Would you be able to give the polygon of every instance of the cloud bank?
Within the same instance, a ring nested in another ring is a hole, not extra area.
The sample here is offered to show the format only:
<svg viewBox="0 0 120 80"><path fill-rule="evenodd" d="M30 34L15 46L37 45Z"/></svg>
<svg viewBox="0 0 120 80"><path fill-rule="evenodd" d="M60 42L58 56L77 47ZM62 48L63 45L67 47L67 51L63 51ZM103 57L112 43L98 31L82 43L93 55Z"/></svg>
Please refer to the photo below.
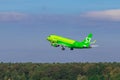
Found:
<svg viewBox="0 0 120 80"><path fill-rule="evenodd" d="M77 24L81 22L82 23L85 21L90 20L91 22L91 18L93 21L93 19L97 20L108 21L120 21L120 9L114 9L112 10L96 11L92 11L84 13L85 14L75 15L62 15L58 14L60 15L56 14L57 15L49 14L36 14L38 15L34 14L30 14L15 12L0 12L0 22L17 22L15 21L24 22L34 22L43 23L47 24L45 23L51 23L49 24L54 23L56 23L65 24L63 23L67 24L65 23Z"/></svg>
<svg viewBox="0 0 120 80"><path fill-rule="evenodd" d="M109 10L99 11L95 11L87 12L79 16L90 18L101 19L112 20L116 21L120 21L120 9L112 9L114 10Z"/></svg>
<svg viewBox="0 0 120 80"><path fill-rule="evenodd" d="M22 20L27 19L27 17L28 15L23 13L15 12L0 12L0 21L18 21Z"/></svg>

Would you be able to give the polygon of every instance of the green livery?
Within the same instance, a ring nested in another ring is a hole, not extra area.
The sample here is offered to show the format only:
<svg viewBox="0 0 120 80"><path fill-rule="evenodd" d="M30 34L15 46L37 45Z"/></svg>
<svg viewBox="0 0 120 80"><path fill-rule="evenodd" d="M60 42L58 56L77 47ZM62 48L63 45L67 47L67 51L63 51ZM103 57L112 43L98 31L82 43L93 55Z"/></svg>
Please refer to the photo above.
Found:
<svg viewBox="0 0 120 80"><path fill-rule="evenodd" d="M53 34L48 36L47 39L49 42L50 40L51 45L55 47L57 47L61 46L63 51L64 49L65 51L65 47L71 48L69 49L72 50L75 48L81 49L84 48L91 48L90 44L91 44L91 42L90 42L92 37L92 33L91 33L82 41L81 42L77 41L67 38L61 36L55 35ZM96 43L94 42L96 41L92 42L93 43Z"/></svg>

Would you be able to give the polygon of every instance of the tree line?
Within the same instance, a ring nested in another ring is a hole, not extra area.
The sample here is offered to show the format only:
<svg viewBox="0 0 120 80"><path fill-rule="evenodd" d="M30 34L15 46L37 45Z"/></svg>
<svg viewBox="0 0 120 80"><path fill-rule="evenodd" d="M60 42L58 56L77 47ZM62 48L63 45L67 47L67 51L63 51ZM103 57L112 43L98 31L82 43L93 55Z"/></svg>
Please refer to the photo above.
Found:
<svg viewBox="0 0 120 80"><path fill-rule="evenodd" d="M26 63L5 63L1 62L0 65L0 80L120 80L120 63L112 62L114 63L30 63L32 62Z"/></svg>

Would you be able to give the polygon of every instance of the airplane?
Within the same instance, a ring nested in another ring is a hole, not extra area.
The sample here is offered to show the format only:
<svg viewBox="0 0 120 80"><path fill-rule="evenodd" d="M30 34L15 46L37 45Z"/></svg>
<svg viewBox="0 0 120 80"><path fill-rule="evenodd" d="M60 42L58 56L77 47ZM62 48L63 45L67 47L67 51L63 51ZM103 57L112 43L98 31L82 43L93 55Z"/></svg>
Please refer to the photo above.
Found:
<svg viewBox="0 0 120 80"><path fill-rule="evenodd" d="M91 40L91 39L93 35L91 32L89 35L88 33L88 35L84 40L80 42L69 38L67 38L53 34L49 35L47 38L47 39L51 44L51 46L56 47L62 46L60 47L62 48L60 49L65 50L65 46L66 47L70 48L70 50L77 49L87 49L92 48L91 44L93 44L97 41L95 39L92 43Z"/></svg>

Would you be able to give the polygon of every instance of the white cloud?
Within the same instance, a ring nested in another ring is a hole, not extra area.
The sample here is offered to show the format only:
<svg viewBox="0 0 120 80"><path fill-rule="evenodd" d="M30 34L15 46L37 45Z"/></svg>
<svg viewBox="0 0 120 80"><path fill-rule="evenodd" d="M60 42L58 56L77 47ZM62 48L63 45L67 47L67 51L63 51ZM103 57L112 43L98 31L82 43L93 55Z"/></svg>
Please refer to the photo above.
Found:
<svg viewBox="0 0 120 80"><path fill-rule="evenodd" d="M97 11L88 12L86 13L81 15L81 16L86 17L98 19L104 19L111 20L120 21L120 9L115 9L111 10Z"/></svg>
<svg viewBox="0 0 120 80"><path fill-rule="evenodd" d="M23 13L13 12L0 12L0 21L17 21L21 20L26 19L28 15Z"/></svg>

